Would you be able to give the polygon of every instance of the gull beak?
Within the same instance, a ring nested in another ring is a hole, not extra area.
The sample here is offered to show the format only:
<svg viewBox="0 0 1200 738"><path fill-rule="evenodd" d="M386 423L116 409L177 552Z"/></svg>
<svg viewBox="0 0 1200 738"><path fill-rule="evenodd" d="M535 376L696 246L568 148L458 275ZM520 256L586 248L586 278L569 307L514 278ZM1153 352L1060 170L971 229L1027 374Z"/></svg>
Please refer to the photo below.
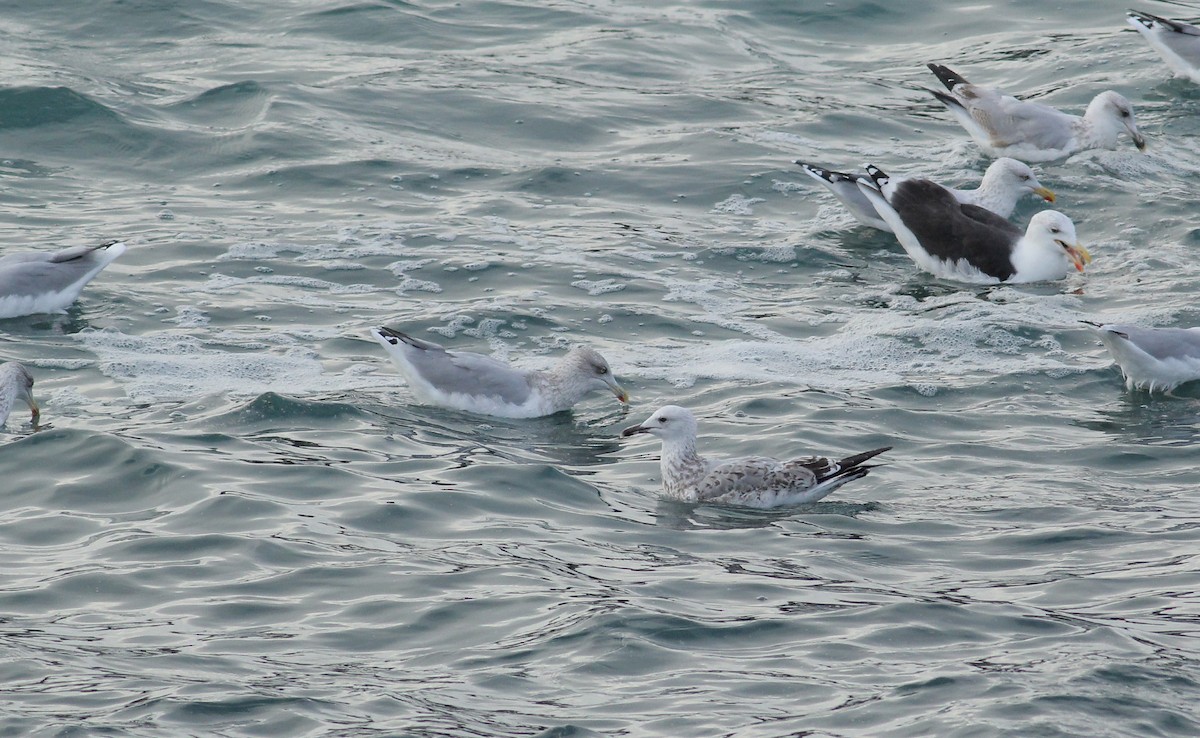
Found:
<svg viewBox="0 0 1200 738"><path fill-rule="evenodd" d="M605 380L605 382L621 404L628 404L630 399L628 392L617 383L610 373Z"/></svg>
<svg viewBox="0 0 1200 738"><path fill-rule="evenodd" d="M1136 130L1130 132L1135 145L1140 152L1145 152L1146 146L1147 145L1144 137Z"/></svg>
<svg viewBox="0 0 1200 738"><path fill-rule="evenodd" d="M1059 241L1065 250L1070 260L1077 270L1082 272L1087 264L1091 263L1092 257L1089 251L1081 244L1069 244Z"/></svg>
<svg viewBox="0 0 1200 738"><path fill-rule="evenodd" d="M40 416L40 410L37 404L30 395L27 400L31 411L31 423L36 430Z"/></svg>
<svg viewBox="0 0 1200 738"><path fill-rule="evenodd" d="M649 428L642 425L636 425L624 429L620 432L622 437L628 437L639 434L649 432Z"/></svg>
<svg viewBox="0 0 1200 738"><path fill-rule="evenodd" d="M1056 201L1056 196L1053 191L1043 186L1039 186L1033 190L1033 193L1041 197L1046 201L1052 203Z"/></svg>

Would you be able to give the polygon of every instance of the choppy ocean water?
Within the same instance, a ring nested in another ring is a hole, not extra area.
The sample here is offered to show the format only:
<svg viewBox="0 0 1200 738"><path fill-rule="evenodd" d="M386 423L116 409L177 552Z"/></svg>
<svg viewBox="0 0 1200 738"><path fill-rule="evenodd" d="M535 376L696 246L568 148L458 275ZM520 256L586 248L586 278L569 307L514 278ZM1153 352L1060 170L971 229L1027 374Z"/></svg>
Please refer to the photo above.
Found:
<svg viewBox="0 0 1200 738"><path fill-rule="evenodd" d="M1196 326L1200 268L1195 257L1199 87L1176 79L1124 21L1125 4L724 2L299 2L102 3L74 13L36 3L0 7L4 79L0 92L0 231L4 251L126 238L131 250L90 285L68 314L1 321L0 356L30 365L47 428L12 422L1 442L0 735L453 736L1198 736L1197 573L1200 389L1165 397L1131 392L1080 319ZM861 228L791 162L798 157L849 170L864 162L971 185L989 162L929 96L928 60L1079 113L1096 92L1112 87L1132 99L1151 148L1089 153L1037 168L1097 258L1086 274L1043 285L975 289L919 274L890 236ZM529 421L487 419L416 405L366 330L385 323L457 347L542 366L579 340L602 350L635 400L627 413L599 394L568 415ZM813 507L761 512L659 502L656 442L618 440L617 431L671 401L700 415L703 447L714 454L848 452L890 443L889 464ZM1186 4L1141 3L1151 13L1194 19Z"/></svg>

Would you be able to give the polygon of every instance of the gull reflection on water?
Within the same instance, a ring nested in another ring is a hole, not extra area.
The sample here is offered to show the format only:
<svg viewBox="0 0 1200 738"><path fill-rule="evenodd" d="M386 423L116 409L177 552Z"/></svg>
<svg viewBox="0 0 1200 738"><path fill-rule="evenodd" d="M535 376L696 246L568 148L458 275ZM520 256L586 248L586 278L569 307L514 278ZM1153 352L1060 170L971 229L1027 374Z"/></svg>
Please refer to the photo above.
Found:
<svg viewBox="0 0 1200 738"><path fill-rule="evenodd" d="M1122 441L1142 445L1171 446L1190 446L1200 441L1200 382L1177 388L1173 393L1151 393L1140 390L1126 390L1119 403L1111 408L1097 410L1093 418L1075 422L1079 426L1104 433Z"/></svg>
<svg viewBox="0 0 1200 738"><path fill-rule="evenodd" d="M727 530L768 527L780 522L814 514L854 516L879 509L880 505L874 502L860 503L837 501L821 501L813 504L784 507L765 510L745 507L714 505L673 500L659 500L655 509L655 524L678 530Z"/></svg>

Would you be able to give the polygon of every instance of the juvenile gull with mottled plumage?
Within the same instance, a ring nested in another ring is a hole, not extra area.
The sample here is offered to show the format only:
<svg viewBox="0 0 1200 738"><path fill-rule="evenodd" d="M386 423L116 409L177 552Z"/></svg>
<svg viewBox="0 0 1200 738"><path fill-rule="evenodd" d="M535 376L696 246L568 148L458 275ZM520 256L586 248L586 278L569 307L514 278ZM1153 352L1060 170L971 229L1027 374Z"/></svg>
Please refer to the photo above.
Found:
<svg viewBox="0 0 1200 738"><path fill-rule="evenodd" d="M1200 379L1200 327L1188 328L1154 328L1115 324L1107 324L1094 327L1098 335L1124 374L1127 387L1154 390L1170 391L1183 383Z"/></svg>
<svg viewBox="0 0 1200 738"><path fill-rule="evenodd" d="M866 165L872 183L860 182L859 187L891 227L901 245L918 266L941 278L980 284L1033 282L1059 279L1065 276L1072 265L1080 271L1091 261L1090 252L1078 243L1073 222L1058 211L1044 211L1032 217L1024 234L1010 222L983 208L958 202L946 189L929 180L917 179L894 181L875 166Z"/></svg>
<svg viewBox="0 0 1200 738"><path fill-rule="evenodd" d="M77 299L84 286L127 249L125 243L114 241L99 245L74 247L52 252L19 252L0 257L0 319L34 314L64 311Z"/></svg>
<svg viewBox="0 0 1200 738"><path fill-rule="evenodd" d="M1008 218L1014 210L1019 199L1028 194L1034 194L1050 202L1055 202L1055 194L1041 184L1029 166L1012 158L1002 157L989 165L977 188L972 190L946 188L960 203L976 205L990 210L1003 218ZM864 176L829 170L800 160L796 162L808 175L826 187L847 209L855 218L865 225L888 232L893 231L858 186L860 180L870 181Z"/></svg>
<svg viewBox="0 0 1200 738"><path fill-rule="evenodd" d="M803 457L782 461L766 457L745 457L719 461L701 456L696 452L697 422L693 414L684 407L669 405L661 408L641 424L621 431L624 437L647 432L662 439L661 469L664 498L675 500L767 508L816 502L846 483L865 476L871 467L863 463L891 448L883 447L837 460L815 456Z"/></svg>
<svg viewBox="0 0 1200 738"><path fill-rule="evenodd" d="M595 350L585 347L574 347L552 368L545 371L521 370L482 354L448 350L438 344L421 340L389 328L371 329L371 334L385 349L417 398L431 404L487 415L515 418L541 417L569 409L593 391L608 389L623 403L628 403L628 395L617 382L604 358Z"/></svg>
<svg viewBox="0 0 1200 738"><path fill-rule="evenodd" d="M32 395L34 379L25 366L19 362L9 361L0 364L0 427L6 424L14 404L18 400L25 402L31 410L31 422L36 428L40 415L40 410Z"/></svg>
<svg viewBox="0 0 1200 738"><path fill-rule="evenodd" d="M1079 151L1098 148L1116 149L1120 134L1128 133L1139 150L1145 150L1145 141L1138 129L1132 105L1126 98L1113 91L1102 92L1093 99L1082 117L1068 114L1041 103L1019 100L998 90L972 84L960 75L942 65L928 64L929 68L942 82L950 94L934 90L929 91L950 110L981 148L993 156L1011 156L1021 160L1039 162L1064 158Z"/></svg>

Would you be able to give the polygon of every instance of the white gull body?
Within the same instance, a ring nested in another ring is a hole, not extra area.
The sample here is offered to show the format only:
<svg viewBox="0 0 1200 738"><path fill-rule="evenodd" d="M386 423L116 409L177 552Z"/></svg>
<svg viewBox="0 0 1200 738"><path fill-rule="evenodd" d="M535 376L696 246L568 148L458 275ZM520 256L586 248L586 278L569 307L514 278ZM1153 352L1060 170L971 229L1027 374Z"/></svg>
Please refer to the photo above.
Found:
<svg viewBox="0 0 1200 738"><path fill-rule="evenodd" d="M872 178L872 184L860 183L859 187L891 227L901 245L918 266L940 278L977 284L1020 283L1062 279L1072 267L1080 271L1091 261L1090 253L1079 243L1071 219L1056 211L1043 211L1032 217L1024 234L1015 226L983 208L961 204L944 188L928 180L913 179L894 181L876 167L868 165L867 170Z"/></svg>
<svg viewBox="0 0 1200 738"><path fill-rule="evenodd" d="M31 411L31 422L36 428L40 415L40 410L32 395L34 379L25 366L15 361L0 363L0 427L5 425L13 409L14 404L19 400L27 404Z"/></svg>
<svg viewBox="0 0 1200 738"><path fill-rule="evenodd" d="M126 251L126 243L110 242L101 245L74 247L52 252L21 252L0 257L0 319L35 314L65 311L78 297L84 286L113 261Z"/></svg>
<svg viewBox="0 0 1200 738"><path fill-rule="evenodd" d="M977 205L993 212L1003 218L1009 218L1021 197L1032 194L1054 203L1055 193L1041 185L1030 166L1011 158L1003 157L990 164L976 189L946 188L960 203ZM801 161L796 161L808 175L828 189L856 219L865 225L891 233L891 228L859 188L859 181L871 182L866 176L835 171Z"/></svg>
<svg viewBox="0 0 1200 738"><path fill-rule="evenodd" d="M1127 22L1142 35L1152 48L1157 51L1177 77L1185 77L1200 84L1200 27L1133 10L1129 10Z"/></svg>
<svg viewBox="0 0 1200 738"><path fill-rule="evenodd" d="M1171 391L1183 383L1200 379L1200 328L1155 328L1116 324L1105 324L1096 328L1099 337L1123 372L1128 388Z"/></svg>
<svg viewBox="0 0 1200 738"><path fill-rule="evenodd" d="M1138 129L1133 108L1127 99L1113 91L1102 92L1093 99L1082 117L1068 114L1041 103L1019 100L998 90L972 84L945 66L929 63L929 68L944 84L949 93L931 90L932 94L948 108L981 148L992 156L1010 156L1025 161L1039 162L1057 160L1087 149L1116 149L1120 134L1128 134L1140 151L1145 149L1145 140Z"/></svg>
<svg viewBox="0 0 1200 738"><path fill-rule="evenodd" d="M521 370L482 354L448 350L438 344L418 339L389 328L371 329L371 335L383 346L414 394L426 403L480 414L513 418L529 418L549 415L569 409L595 390L609 390L623 403L628 402L628 395L617 382L604 358L597 351L584 347L573 348L552 368L545 371Z"/></svg>
<svg viewBox="0 0 1200 738"><path fill-rule="evenodd" d="M743 457L720 461L700 456L696 450L697 423L693 414L684 407L669 405L661 408L641 424L625 429L621 435L626 437L646 433L662 439L661 466L663 497L672 500L768 508L817 502L848 482L865 476L871 467L863 463L891 447L884 447L838 460L815 456L802 457L783 461L766 457Z"/></svg>

